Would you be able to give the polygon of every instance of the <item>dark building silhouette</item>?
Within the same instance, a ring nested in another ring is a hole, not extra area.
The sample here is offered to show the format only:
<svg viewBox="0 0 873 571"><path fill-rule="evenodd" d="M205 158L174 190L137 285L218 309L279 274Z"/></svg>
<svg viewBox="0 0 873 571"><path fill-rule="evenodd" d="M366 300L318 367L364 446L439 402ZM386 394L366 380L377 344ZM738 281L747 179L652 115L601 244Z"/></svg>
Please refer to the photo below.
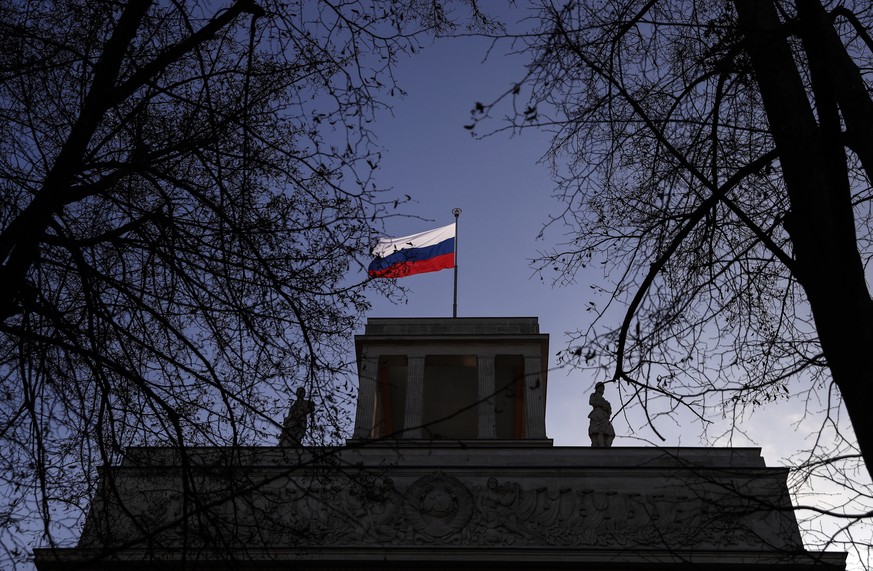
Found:
<svg viewBox="0 0 873 571"><path fill-rule="evenodd" d="M548 336L540 333L536 318L369 319L365 333L356 337L360 389L353 437L342 447L209 448L180 450L156 448L130 448L120 466L107 467L77 548L36 551L39 571L81 569L449 569L460 571L487 568L628 570L632 569L783 570L845 567L845 553L805 551L786 487L787 469L766 467L758 448L555 447L545 433Z"/></svg>

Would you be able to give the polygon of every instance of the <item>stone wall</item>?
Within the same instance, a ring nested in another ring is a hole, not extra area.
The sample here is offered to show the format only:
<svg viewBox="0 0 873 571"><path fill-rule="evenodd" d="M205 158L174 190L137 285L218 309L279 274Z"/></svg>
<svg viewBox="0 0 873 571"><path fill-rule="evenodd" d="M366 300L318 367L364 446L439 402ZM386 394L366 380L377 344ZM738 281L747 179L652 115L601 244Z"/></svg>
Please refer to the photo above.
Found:
<svg viewBox="0 0 873 571"><path fill-rule="evenodd" d="M78 548L60 557L177 559L183 547L190 557L310 561L376 561L412 557L421 562L446 560L512 562L535 556L538 565L591 561L614 565L646 561L753 562L808 564L821 555L804 552L785 484L786 470L765 467L757 449L550 448L368 447L307 450L285 449L187 449L184 469L180 451L160 449L131 449L122 466L107 470ZM839 566L842 554L825 554L825 562Z"/></svg>

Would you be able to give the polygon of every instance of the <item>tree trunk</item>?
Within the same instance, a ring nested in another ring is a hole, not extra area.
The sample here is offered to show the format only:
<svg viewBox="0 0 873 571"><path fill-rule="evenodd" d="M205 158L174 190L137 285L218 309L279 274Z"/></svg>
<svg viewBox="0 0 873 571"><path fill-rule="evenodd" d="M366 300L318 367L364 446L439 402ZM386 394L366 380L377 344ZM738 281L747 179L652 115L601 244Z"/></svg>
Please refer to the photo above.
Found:
<svg viewBox="0 0 873 571"><path fill-rule="evenodd" d="M814 27L806 16L820 7L810 0L798 0L804 46L809 63L818 121L811 105L772 1L752 0L735 0L741 27L779 156L791 206L785 225L792 242L794 261L790 271L804 289L810 305L822 348L833 379L839 388L869 473L873 464L873 423L869 419L873 408L873 303L868 292L861 257L858 251L850 188L835 88L826 76L836 69L826 54L834 48L822 32L821 26Z"/></svg>

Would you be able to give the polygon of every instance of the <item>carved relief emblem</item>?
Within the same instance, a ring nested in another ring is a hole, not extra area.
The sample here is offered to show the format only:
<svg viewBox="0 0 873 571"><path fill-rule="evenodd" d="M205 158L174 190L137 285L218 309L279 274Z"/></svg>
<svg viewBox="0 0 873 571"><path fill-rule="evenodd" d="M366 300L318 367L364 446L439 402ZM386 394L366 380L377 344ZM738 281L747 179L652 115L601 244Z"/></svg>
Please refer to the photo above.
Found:
<svg viewBox="0 0 873 571"><path fill-rule="evenodd" d="M409 521L418 536L425 541L441 538L448 538L462 530L471 519L474 509L473 497L465 485L453 477L439 472L419 479L408 488L406 495L405 511Z"/></svg>

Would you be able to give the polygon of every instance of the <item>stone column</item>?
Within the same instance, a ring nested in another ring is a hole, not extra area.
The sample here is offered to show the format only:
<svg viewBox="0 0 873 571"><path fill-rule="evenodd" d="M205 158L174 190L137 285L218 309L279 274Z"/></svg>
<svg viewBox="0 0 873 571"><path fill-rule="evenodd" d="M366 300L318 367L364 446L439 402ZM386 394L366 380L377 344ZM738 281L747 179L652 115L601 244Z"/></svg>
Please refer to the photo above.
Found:
<svg viewBox="0 0 873 571"><path fill-rule="evenodd" d="M407 387L405 407L404 430L402 438L422 438L423 401L424 369L425 356L409 356L407 362Z"/></svg>
<svg viewBox="0 0 873 571"><path fill-rule="evenodd" d="M478 397L479 401L478 410L478 438L496 438L495 397L494 399L495 385L495 357L492 355L480 355L477 357L478 365Z"/></svg>
<svg viewBox="0 0 873 571"><path fill-rule="evenodd" d="M371 437L374 420L377 384L378 364L378 357L364 357L359 367L359 386L353 439L366 439Z"/></svg>
<svg viewBox="0 0 873 571"><path fill-rule="evenodd" d="M542 371L541 356L524 356L524 384L525 438L530 439L545 439L545 388Z"/></svg>

